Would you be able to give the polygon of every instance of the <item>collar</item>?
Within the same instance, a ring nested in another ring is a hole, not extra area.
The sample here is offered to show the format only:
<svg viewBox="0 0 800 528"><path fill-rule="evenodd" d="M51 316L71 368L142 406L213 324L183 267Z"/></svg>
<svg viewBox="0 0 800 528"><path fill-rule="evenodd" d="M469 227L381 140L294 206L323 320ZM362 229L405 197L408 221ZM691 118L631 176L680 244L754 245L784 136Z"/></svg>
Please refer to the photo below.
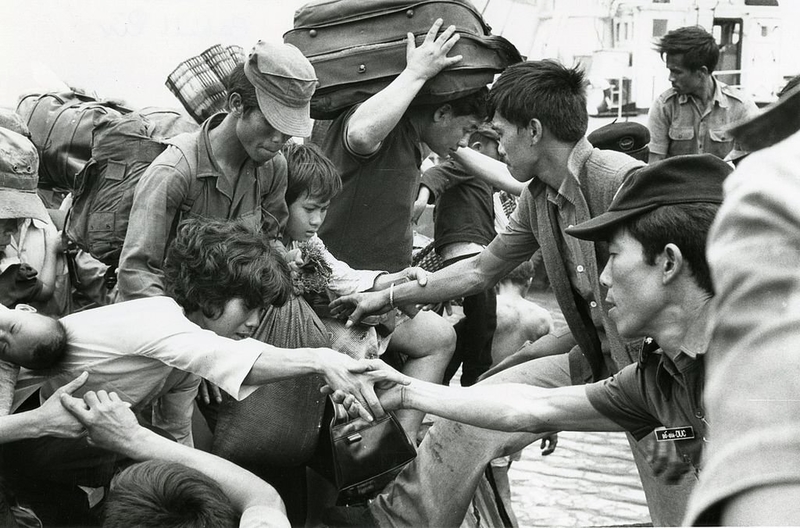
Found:
<svg viewBox="0 0 800 528"><path fill-rule="evenodd" d="M714 85L714 90L712 99L713 105L718 105L723 108L727 108L729 106L727 98L723 92L721 83L712 77L712 81ZM685 104L692 100L696 100L696 96L685 94L678 94L678 100L679 104Z"/></svg>
<svg viewBox="0 0 800 528"><path fill-rule="evenodd" d="M573 204L579 202L582 196L581 189L580 175L593 150L592 146L584 136L574 146L567 160L567 176L562 182L558 190L554 192L548 186L548 196L550 200L561 206L564 200L568 201Z"/></svg>
<svg viewBox="0 0 800 528"><path fill-rule="evenodd" d="M212 149L209 136L209 132L223 121L227 114L223 111L208 118L203 124L199 135L197 144L198 150L197 161L198 163L196 179L216 178L216 189L230 199L232 199L234 191L234 183L228 179L220 168L213 156Z"/></svg>

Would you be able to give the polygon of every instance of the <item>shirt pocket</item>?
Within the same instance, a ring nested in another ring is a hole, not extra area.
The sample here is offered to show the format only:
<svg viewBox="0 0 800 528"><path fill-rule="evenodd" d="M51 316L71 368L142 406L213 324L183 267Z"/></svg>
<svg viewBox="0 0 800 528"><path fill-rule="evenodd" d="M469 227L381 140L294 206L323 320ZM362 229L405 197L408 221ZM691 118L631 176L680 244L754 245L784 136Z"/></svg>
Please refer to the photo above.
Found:
<svg viewBox="0 0 800 528"><path fill-rule="evenodd" d="M670 143L667 155L672 156L697 153L697 148L695 138L695 132L693 127L671 126L668 132Z"/></svg>
<svg viewBox="0 0 800 528"><path fill-rule="evenodd" d="M733 137L729 134L727 130L721 129L714 130L709 128L709 137L710 141L706 148L707 153L723 158L728 154L733 147Z"/></svg>

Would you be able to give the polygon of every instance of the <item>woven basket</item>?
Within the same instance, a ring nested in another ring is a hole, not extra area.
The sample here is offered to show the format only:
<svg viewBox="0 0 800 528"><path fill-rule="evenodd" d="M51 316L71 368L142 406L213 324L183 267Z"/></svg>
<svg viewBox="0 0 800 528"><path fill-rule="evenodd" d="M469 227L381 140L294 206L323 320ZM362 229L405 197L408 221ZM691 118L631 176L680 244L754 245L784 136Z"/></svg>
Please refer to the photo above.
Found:
<svg viewBox="0 0 800 528"><path fill-rule="evenodd" d="M226 101L226 92L224 81L237 64L242 63L244 59L244 50L239 46L233 45L225 47L218 44L207 49L199 55L183 61L168 77L165 83L169 90L176 96L190 116L200 123L217 112L224 110Z"/></svg>

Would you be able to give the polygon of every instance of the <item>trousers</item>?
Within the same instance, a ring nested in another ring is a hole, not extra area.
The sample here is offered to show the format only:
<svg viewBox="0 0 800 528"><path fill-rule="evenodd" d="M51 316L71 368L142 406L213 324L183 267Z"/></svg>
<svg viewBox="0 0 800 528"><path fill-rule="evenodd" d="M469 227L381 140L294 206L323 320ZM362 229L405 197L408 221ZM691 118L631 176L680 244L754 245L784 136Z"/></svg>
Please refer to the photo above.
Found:
<svg viewBox="0 0 800 528"><path fill-rule="evenodd" d="M379 527L414 527L421 526L458 527L463 520L487 464L495 458L518 451L545 435L529 433L509 433L483 429L448 420L439 420L429 430L419 447L417 456L369 506L369 512ZM638 448L636 441L629 434L629 440L634 446L632 450L643 484L654 526L680 525L695 478L692 474L674 486L659 481L650 469L645 452ZM502 371L480 382L489 384L506 383L521 383L548 388L571 385L570 364L568 354L536 359Z"/></svg>

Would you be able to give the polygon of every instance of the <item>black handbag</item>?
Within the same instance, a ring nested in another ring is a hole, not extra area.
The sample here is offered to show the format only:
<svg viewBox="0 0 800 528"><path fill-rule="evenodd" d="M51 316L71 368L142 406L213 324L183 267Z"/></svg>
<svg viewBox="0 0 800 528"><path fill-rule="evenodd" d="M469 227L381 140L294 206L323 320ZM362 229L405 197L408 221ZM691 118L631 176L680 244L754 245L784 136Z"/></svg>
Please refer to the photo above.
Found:
<svg viewBox="0 0 800 528"><path fill-rule="evenodd" d="M393 413L387 413L370 423L362 418L350 418L342 405L333 403L329 398L323 418L323 428L316 455L309 465L336 486L339 493L337 504L347 504L370 498L379 492L410 462L416 457L416 450Z"/></svg>

